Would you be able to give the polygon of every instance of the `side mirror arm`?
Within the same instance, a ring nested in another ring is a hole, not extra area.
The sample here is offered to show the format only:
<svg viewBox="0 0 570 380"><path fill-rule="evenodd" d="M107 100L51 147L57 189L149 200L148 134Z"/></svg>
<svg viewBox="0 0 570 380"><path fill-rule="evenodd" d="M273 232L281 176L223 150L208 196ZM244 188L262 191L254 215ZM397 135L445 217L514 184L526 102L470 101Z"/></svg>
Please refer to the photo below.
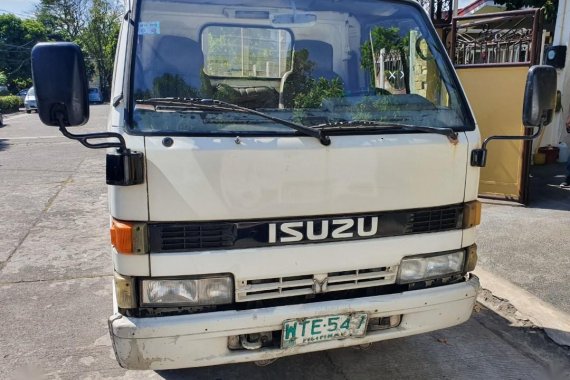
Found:
<svg viewBox="0 0 570 380"><path fill-rule="evenodd" d="M117 154L106 154L106 182L108 185L123 186L130 186L144 183L144 155L140 152L133 152L126 147L126 143L124 138L121 134L112 132L104 132L85 134L72 134L66 128L62 114L58 114L57 119L59 123L59 130L67 138L78 141L87 148L96 149L117 148ZM105 138L114 138L119 141L94 143L88 141L92 139L102 139Z"/></svg>
<svg viewBox="0 0 570 380"><path fill-rule="evenodd" d="M104 132L85 134L71 134L66 128L64 120L64 115L61 113L57 113L56 117L58 121L60 132L67 138L78 141L87 148L94 149L117 148L119 153L124 152L128 154L129 150L126 146L125 138L121 134L112 132ZM87 140L94 139L102 139L104 138L115 138L119 140L118 142L91 143Z"/></svg>
<svg viewBox="0 0 570 380"><path fill-rule="evenodd" d="M471 155L471 166L478 167L486 167L487 151L487 145L490 141L495 140L520 140L527 141L532 140L538 137L542 131L543 125L539 125L536 131L533 135L525 136L491 136L485 139L483 143L481 148L472 150Z"/></svg>

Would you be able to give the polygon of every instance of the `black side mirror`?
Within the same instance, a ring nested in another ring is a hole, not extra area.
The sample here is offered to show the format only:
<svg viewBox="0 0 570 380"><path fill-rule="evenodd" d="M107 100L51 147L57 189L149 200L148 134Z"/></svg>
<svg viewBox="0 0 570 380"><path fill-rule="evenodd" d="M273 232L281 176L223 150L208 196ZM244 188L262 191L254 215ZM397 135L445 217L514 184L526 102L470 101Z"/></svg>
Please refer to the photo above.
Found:
<svg viewBox="0 0 570 380"><path fill-rule="evenodd" d="M552 120L556 104L556 99L557 77L556 70L551 66L543 65L539 66L537 65L530 68L528 73L525 90L523 104L523 124L527 127L537 127L549 124Z"/></svg>
<svg viewBox="0 0 570 380"><path fill-rule="evenodd" d="M42 122L49 126L59 126L63 122L64 126L77 126L85 124L89 118L88 84L83 55L79 47L75 43L61 42L39 43L32 49L31 58L33 79L39 115Z"/></svg>

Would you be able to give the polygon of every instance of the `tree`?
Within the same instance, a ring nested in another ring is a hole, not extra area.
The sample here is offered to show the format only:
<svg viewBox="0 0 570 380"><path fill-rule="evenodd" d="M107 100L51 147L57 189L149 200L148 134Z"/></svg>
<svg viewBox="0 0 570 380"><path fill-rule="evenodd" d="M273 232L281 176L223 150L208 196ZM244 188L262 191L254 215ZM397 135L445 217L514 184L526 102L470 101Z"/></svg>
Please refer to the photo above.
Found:
<svg viewBox="0 0 570 380"><path fill-rule="evenodd" d="M302 49L294 53L293 70L285 83L284 92L284 103L286 108L316 108L320 107L324 99L338 98L342 98L344 94L343 84L340 78L335 78L328 80L322 77L318 78L311 78L315 62L309 59L309 51L306 49Z"/></svg>
<svg viewBox="0 0 570 380"><path fill-rule="evenodd" d="M386 55L397 55L402 63L406 93L409 93L409 85L408 70L407 53L409 42L409 38L400 35L400 29L396 27L387 28L383 27L376 27L371 30L371 41L364 42L361 47L361 66L369 71L372 78L376 77L375 67L376 63L381 59L381 50L384 50Z"/></svg>
<svg viewBox="0 0 570 380"><path fill-rule="evenodd" d="M11 14L0 15L0 71L4 73L6 77L6 83L10 91L14 92L19 89L31 86L31 76L30 53L33 46L38 42L47 40L47 32L44 26L36 20L23 20Z"/></svg>
<svg viewBox="0 0 570 380"><path fill-rule="evenodd" d="M42 0L37 6L35 12L36 19L41 23L50 31L50 36L55 40L76 41L86 26L89 12L89 0Z"/></svg>
<svg viewBox="0 0 570 380"><path fill-rule="evenodd" d="M79 43L87 54L87 58L92 62L98 75L102 93L105 99L109 98L112 80L115 53L120 26L121 7L116 1L110 0L92 0L92 4L90 9L87 23L85 28L81 33L79 37Z"/></svg>

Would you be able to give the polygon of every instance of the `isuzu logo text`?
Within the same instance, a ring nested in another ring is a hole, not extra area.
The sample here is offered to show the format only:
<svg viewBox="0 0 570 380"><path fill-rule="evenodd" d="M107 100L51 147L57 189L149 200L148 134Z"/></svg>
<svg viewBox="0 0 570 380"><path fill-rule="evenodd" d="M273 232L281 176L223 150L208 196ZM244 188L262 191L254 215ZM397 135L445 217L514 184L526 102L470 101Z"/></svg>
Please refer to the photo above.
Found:
<svg viewBox="0 0 570 380"><path fill-rule="evenodd" d="M269 230L268 243L286 243L304 241L315 241L331 239L344 239L370 237L378 234L378 221L379 217L374 216L369 217L347 218L327 220L309 221L299 221L276 223L269 223Z"/></svg>

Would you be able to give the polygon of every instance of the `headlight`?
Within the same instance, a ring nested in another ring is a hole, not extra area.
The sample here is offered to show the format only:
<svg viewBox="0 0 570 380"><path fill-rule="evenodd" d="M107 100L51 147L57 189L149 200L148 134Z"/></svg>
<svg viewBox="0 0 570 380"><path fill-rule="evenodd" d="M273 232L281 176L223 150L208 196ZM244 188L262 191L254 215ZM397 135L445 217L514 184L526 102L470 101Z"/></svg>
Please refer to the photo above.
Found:
<svg viewBox="0 0 570 380"><path fill-rule="evenodd" d="M143 306L198 306L228 304L232 302L233 298L233 282L231 276L219 276L214 277L186 279L142 280L142 302Z"/></svg>
<svg viewBox="0 0 570 380"><path fill-rule="evenodd" d="M462 272L464 265L465 250L424 257L412 257L402 259L399 271L398 283L406 283L430 279L458 273Z"/></svg>

